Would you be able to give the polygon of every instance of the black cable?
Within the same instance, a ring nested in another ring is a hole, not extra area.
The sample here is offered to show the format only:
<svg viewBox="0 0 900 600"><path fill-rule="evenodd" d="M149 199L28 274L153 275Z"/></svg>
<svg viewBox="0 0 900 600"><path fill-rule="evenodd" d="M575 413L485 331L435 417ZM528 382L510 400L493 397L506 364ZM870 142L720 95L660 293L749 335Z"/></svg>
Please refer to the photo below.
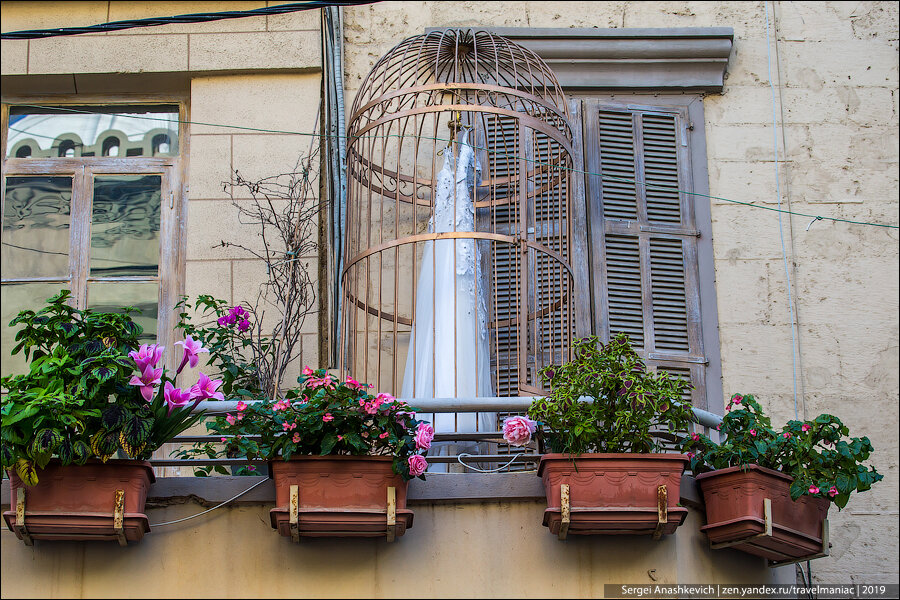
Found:
<svg viewBox="0 0 900 600"><path fill-rule="evenodd" d="M133 28L147 27L180 23L196 23L255 16L268 15L276 15L331 6L348 5L347 6L373 4L379 0L365 0L333 1L311 0L306 2L286 4L241 11L227 11L208 13L197 13L164 17L158 17L110 22L90 26L9 32L0 34L0 40L22 40L123 30Z"/></svg>

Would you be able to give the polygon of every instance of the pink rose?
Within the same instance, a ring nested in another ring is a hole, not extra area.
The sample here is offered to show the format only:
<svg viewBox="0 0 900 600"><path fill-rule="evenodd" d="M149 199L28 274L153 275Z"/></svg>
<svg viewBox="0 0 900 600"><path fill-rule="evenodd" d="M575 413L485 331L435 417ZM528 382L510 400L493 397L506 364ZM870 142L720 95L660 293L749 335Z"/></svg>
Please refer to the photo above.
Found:
<svg viewBox="0 0 900 600"><path fill-rule="evenodd" d="M532 434L536 431L536 423L527 417L519 416L506 418L503 425L503 435L505 440L510 444L514 446L522 446L530 442Z"/></svg>
<svg viewBox="0 0 900 600"><path fill-rule="evenodd" d="M811 494L818 494L820 493L820 489L814 485L810 485L808 492Z"/></svg>
<svg viewBox="0 0 900 600"><path fill-rule="evenodd" d="M425 423L420 423L417 428L415 435L415 440L416 448L426 450L430 448L435 433L432 425Z"/></svg>
<svg viewBox="0 0 900 600"><path fill-rule="evenodd" d="M411 477L416 477L423 474L429 465L423 456L416 454L409 457L408 462L409 469Z"/></svg>

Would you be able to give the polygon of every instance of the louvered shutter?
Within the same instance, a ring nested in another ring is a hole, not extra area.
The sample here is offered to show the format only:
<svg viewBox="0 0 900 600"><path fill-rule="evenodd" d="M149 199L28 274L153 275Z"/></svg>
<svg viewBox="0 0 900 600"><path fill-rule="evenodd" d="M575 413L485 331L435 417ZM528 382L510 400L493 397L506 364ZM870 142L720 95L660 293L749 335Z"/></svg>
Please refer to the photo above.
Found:
<svg viewBox="0 0 900 600"><path fill-rule="evenodd" d="M695 388L689 395L694 406L706 407L704 372L705 362L700 327L697 231L693 218L684 109L593 103L585 113L588 171L601 175L590 179L589 194L596 195L591 216L591 233L595 250L594 275L601 284L595 288L602 296L597 303L596 329L604 339L623 331L651 367L670 371L689 379Z"/></svg>

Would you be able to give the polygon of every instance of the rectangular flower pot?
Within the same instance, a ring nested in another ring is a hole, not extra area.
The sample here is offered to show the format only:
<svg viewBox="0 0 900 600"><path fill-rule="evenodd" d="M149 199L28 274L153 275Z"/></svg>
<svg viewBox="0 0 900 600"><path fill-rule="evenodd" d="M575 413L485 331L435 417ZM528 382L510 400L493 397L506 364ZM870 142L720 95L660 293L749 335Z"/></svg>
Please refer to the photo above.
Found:
<svg viewBox="0 0 900 600"><path fill-rule="evenodd" d="M298 456L288 461L274 460L270 464L276 492L276 507L270 511L271 526L281 535L297 539L301 537L387 537L391 539L403 535L413 522L413 511L406 509L408 483L392 471L392 457L368 456ZM291 486L297 486L297 513L296 524L292 529ZM393 488L393 504L389 506L389 488Z"/></svg>
<svg viewBox="0 0 900 600"><path fill-rule="evenodd" d="M150 530L148 518L144 513L146 500L150 486L155 480L151 464L145 461L127 460L91 461L84 465L61 465L55 460L38 472L39 482L30 488L24 484L14 471L10 471L11 510L2 514L7 527L28 544L31 540L61 540L138 541ZM123 491L121 528L116 529L116 491ZM17 518L16 507L24 489L24 528Z"/></svg>
<svg viewBox="0 0 900 600"><path fill-rule="evenodd" d="M746 465L742 467L731 467L697 475L696 479L704 498L707 524L701 528L713 546L727 546L777 562L789 562L822 555L827 550L824 525L831 502L825 498L802 496L795 501L791 499L789 490L792 478L777 471L755 465ZM771 535L766 535L766 516L764 510L766 497L771 501Z"/></svg>
<svg viewBox="0 0 900 600"><path fill-rule="evenodd" d="M621 453L617 454L584 454L573 457L565 454L546 454L542 456L538 472L544 483L548 508L544 511L543 524L555 535L628 534L651 534L656 537L673 533L686 517L687 509L679 505L681 479L687 459L682 454L657 454ZM563 485L568 485L569 522L566 527L563 497Z"/></svg>

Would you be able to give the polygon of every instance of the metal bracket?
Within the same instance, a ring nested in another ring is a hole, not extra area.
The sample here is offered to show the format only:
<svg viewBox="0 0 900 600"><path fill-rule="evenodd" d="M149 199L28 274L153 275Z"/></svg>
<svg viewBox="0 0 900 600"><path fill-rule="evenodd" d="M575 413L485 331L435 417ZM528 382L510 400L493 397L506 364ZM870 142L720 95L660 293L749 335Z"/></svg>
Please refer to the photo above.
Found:
<svg viewBox="0 0 900 600"><path fill-rule="evenodd" d="M558 535L558 540L566 540L571 520L570 507L570 490L568 484L561 484L560 488L561 508L561 520L560 529Z"/></svg>
<svg viewBox="0 0 900 600"><path fill-rule="evenodd" d="M124 529L124 490L116 490L115 494L113 522L113 527L117 537L118 542L120 546L127 546L127 541Z"/></svg>
<svg viewBox="0 0 900 600"><path fill-rule="evenodd" d="M395 540L396 516L396 488L390 485L387 489L387 508L386 512L387 518L387 530L386 534L388 542L392 542Z"/></svg>
<svg viewBox="0 0 900 600"><path fill-rule="evenodd" d="M300 541L299 528L299 485L290 485L290 492L289 510L290 518L290 531L292 541L296 543Z"/></svg>
<svg viewBox="0 0 900 600"><path fill-rule="evenodd" d="M21 537L27 546L33 546L33 541L25 525L25 485L16 490L17 497L16 508L16 519L14 529Z"/></svg>
<svg viewBox="0 0 900 600"><path fill-rule="evenodd" d="M652 536L655 541L661 538L663 530L663 526L668 523L668 497L666 485L659 485L657 492L657 503L658 515L657 524Z"/></svg>
<svg viewBox="0 0 900 600"><path fill-rule="evenodd" d="M765 528L764 532L736 540L725 542L710 544L710 549L718 549L725 548L749 542L755 539L766 537L771 537L773 533L772 503L770 498L764 498L764 518Z"/></svg>

